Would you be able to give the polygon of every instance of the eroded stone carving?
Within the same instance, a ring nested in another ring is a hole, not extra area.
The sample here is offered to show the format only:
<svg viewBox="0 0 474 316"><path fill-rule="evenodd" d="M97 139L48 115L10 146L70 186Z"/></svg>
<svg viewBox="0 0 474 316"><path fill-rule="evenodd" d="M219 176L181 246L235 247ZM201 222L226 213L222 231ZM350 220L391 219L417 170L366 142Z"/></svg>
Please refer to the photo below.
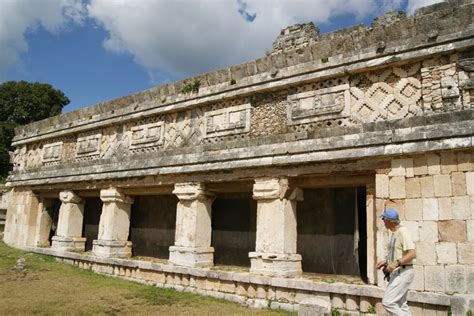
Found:
<svg viewBox="0 0 474 316"><path fill-rule="evenodd" d="M318 121L340 117L346 117L350 115L350 101L349 84L344 84L328 88L319 89L315 91L304 92L288 96L289 104L287 114L289 125L311 122Z"/></svg>
<svg viewBox="0 0 474 316"><path fill-rule="evenodd" d="M443 101L444 109L447 110L453 110L460 107L459 97L460 95L458 85L455 79L450 76L441 78L440 84L441 82L441 93Z"/></svg>
<svg viewBox="0 0 474 316"><path fill-rule="evenodd" d="M134 149L141 148L145 147L158 146L163 144L164 126L164 122L155 122L153 123L145 124L133 127L132 128L132 135L130 145L130 149Z"/></svg>
<svg viewBox="0 0 474 316"><path fill-rule="evenodd" d="M244 104L242 105L210 111L205 113L205 138L244 133L250 131L250 112L251 104Z"/></svg>
<svg viewBox="0 0 474 316"><path fill-rule="evenodd" d="M101 134L100 133L96 134L82 137L78 137L77 142L76 157L82 157L99 155L100 151L100 146Z"/></svg>
<svg viewBox="0 0 474 316"><path fill-rule="evenodd" d="M45 163L60 161L61 159L63 143L61 140L61 142L57 142L49 144L44 145L43 148L42 162Z"/></svg>

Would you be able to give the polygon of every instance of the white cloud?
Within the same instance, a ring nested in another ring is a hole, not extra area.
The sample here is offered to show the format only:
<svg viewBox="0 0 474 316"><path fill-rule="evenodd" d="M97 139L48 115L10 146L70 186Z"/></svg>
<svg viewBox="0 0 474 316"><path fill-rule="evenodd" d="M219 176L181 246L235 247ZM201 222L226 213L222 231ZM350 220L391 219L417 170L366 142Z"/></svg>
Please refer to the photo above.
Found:
<svg viewBox="0 0 474 316"><path fill-rule="evenodd" d="M33 32L40 26L53 33L59 32L70 21L81 23L83 15L84 8L80 0L54 0L42 1L20 0L0 0L0 76L6 72L6 70L20 62L20 54L28 50L28 45L25 39L26 32Z"/></svg>
<svg viewBox="0 0 474 316"><path fill-rule="evenodd" d="M395 3L398 7L399 0L382 1L376 0L250 0L246 1L228 0L136 0L132 1L120 0L91 0L87 10L90 16L110 34L104 42L104 46L107 50L122 53L129 53L152 74L163 70L177 77L187 76L200 73L263 56L266 49L270 49L273 41L283 27L293 24L312 21L321 23L336 15L350 13L360 18L372 13L380 13L386 3ZM254 15L255 19L250 23L247 18ZM246 14L239 13L239 9L244 9Z"/></svg>
<svg viewBox="0 0 474 316"><path fill-rule="evenodd" d="M409 0L408 3L407 11L409 14L413 14L415 10L421 7L427 6L435 3L444 2L444 0Z"/></svg>

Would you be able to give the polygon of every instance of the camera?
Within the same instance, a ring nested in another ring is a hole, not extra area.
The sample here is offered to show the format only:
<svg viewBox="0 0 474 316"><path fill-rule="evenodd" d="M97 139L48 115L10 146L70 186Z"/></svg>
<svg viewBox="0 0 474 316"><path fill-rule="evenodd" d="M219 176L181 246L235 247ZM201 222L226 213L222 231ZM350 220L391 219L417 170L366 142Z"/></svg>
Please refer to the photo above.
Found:
<svg viewBox="0 0 474 316"><path fill-rule="evenodd" d="M384 281L385 279L388 283L390 280L390 273L387 269L387 265L389 264L385 263L383 266L382 271L384 275Z"/></svg>

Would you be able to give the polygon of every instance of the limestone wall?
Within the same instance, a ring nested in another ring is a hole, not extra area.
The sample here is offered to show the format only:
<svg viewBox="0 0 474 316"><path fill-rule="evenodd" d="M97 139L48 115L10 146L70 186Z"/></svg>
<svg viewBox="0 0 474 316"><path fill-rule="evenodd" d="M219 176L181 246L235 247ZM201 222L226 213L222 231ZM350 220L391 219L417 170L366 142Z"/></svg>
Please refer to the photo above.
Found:
<svg viewBox="0 0 474 316"><path fill-rule="evenodd" d="M408 227L416 243L417 256L415 268L415 280L412 285L412 289L423 291L453 293L465 293L474 294L474 164L473 150L467 151L443 152L396 159L392 159L391 168L384 170L379 170L376 176L376 205L377 215L380 215L385 207L393 207L400 211L402 224ZM377 221L378 235L377 254L382 257L386 240L382 221Z"/></svg>

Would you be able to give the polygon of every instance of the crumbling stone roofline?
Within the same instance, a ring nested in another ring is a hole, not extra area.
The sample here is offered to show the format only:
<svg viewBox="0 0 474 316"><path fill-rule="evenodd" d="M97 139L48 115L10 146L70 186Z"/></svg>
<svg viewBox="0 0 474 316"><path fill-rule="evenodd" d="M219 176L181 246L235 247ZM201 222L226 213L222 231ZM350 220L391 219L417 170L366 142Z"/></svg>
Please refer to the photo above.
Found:
<svg viewBox="0 0 474 316"><path fill-rule="evenodd" d="M109 121L134 119L162 112L170 112L229 98L281 88L292 84L291 80L282 83L282 79L300 76L295 83L329 77L344 73L349 73L372 68L404 59L415 59L455 49L466 49L473 45L474 28L472 19L474 8L474 0L451 0L417 10L413 16L390 13L376 19L371 28L360 25L335 31L321 35L315 44L289 52L267 56L259 59L172 83L159 86L131 95L107 101L85 108L19 127L15 131L14 145L36 141L40 138L49 138L51 133L62 131L69 133L95 128L109 124ZM198 93L185 94L179 93L184 83L199 79L201 85ZM440 50L428 48L443 44L449 46ZM463 43L455 47L454 42ZM409 52L419 51L418 55Z"/></svg>

